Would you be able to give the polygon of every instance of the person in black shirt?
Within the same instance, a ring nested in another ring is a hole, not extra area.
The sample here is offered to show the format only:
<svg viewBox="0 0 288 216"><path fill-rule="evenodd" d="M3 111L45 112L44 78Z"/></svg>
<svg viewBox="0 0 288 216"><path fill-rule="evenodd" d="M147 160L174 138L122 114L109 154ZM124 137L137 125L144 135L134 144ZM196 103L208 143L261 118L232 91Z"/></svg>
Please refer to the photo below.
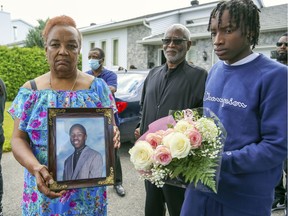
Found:
<svg viewBox="0 0 288 216"><path fill-rule="evenodd" d="M2 210L2 205L3 187L3 179L2 172L1 161L3 149L2 150L3 146L5 140L3 127L4 117L4 113L6 98L7 97L6 92L6 87L1 78L0 80L0 215L3 215Z"/></svg>
<svg viewBox="0 0 288 216"><path fill-rule="evenodd" d="M275 195L274 200L272 206L272 211L283 209L285 209L287 206L287 184L284 184L283 181L283 173L282 175L278 185L275 188ZM277 61L285 65L288 65L287 61L288 45L287 47L288 37L287 32L286 32L279 38L276 44L277 48L276 53L277 51ZM286 178L287 178L287 158L284 162L284 165L283 165Z"/></svg>
<svg viewBox="0 0 288 216"><path fill-rule="evenodd" d="M135 130L135 138L137 139L148 130L148 125L158 119L168 115L170 110L184 110L182 109L201 107L203 104L203 98L205 83L207 76L207 71L194 65L189 64L186 60L186 54L191 45L190 34L189 30L184 26L180 24L174 24L167 29L162 40L163 44L164 54L166 58L166 64L151 69L144 83L141 101L140 100L142 116L140 124L140 127ZM167 205L170 216L179 216L184 198L185 189L183 188L165 184L163 188L159 188L145 179L146 198L145 207L145 216L164 216L166 211L165 204Z"/></svg>

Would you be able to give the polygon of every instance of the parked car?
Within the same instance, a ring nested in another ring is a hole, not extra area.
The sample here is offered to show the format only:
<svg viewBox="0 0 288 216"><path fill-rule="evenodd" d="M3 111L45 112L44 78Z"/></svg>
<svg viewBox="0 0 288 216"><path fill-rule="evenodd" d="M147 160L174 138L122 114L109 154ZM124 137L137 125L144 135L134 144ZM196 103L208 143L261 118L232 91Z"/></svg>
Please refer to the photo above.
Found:
<svg viewBox="0 0 288 216"><path fill-rule="evenodd" d="M115 93L115 97L117 108L118 109L120 126L119 125L121 143L128 142L135 142L134 133L135 129L140 120L140 104L139 104L141 97L144 81L149 71L134 71L136 70L130 71L129 70L126 72L117 72L118 80L118 85L117 90Z"/></svg>

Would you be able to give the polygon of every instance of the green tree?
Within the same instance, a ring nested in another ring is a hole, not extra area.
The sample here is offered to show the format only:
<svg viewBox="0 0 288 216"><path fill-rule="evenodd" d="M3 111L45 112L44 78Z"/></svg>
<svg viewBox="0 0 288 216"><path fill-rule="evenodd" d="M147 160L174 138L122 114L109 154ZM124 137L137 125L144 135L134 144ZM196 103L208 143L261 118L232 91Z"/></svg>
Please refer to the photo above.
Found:
<svg viewBox="0 0 288 216"><path fill-rule="evenodd" d="M42 32L49 18L47 18L46 21L42 20L41 19L37 20L39 25L34 28L30 29L26 37L25 43L25 47L30 47L28 48L37 47L44 48L44 42L42 36Z"/></svg>

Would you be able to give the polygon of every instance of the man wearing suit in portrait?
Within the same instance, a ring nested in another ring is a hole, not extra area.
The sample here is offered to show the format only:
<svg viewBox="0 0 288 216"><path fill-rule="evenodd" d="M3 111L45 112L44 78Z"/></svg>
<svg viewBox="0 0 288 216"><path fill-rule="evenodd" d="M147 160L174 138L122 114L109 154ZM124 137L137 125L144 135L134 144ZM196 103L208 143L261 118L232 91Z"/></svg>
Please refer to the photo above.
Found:
<svg viewBox="0 0 288 216"><path fill-rule="evenodd" d="M102 177L103 166L103 162L102 155L98 152L92 149L85 144L87 137L86 129L83 125L79 124L75 124L70 128L69 133L70 137L70 141L74 148L74 152L65 160L64 164L63 181L69 180L88 179L93 178L97 178Z"/></svg>

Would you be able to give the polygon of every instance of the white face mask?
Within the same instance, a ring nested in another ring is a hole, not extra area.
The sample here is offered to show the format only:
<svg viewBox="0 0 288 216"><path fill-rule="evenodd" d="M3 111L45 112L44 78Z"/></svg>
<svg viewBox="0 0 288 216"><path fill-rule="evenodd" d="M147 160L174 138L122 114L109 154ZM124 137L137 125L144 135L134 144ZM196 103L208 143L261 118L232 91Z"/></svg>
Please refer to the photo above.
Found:
<svg viewBox="0 0 288 216"><path fill-rule="evenodd" d="M89 63L90 68L95 71L96 70L100 67L101 63L100 65L100 60L98 59L89 59L88 63Z"/></svg>

